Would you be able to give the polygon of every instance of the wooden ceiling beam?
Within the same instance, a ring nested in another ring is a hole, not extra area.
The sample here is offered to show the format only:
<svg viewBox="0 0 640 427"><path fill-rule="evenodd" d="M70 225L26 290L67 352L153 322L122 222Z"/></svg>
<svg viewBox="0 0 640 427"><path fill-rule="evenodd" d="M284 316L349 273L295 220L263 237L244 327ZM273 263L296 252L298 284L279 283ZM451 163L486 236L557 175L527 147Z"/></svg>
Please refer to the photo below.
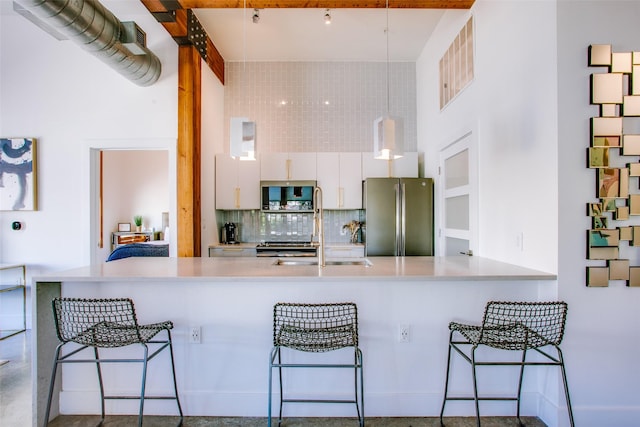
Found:
<svg viewBox="0 0 640 427"><path fill-rule="evenodd" d="M181 7L177 0L140 0L161 25L162 24L165 29L179 46L186 46L190 45L195 47L204 61L206 62L223 85L224 83L224 60L217 49L204 30L194 14L190 9Z"/></svg>
<svg viewBox="0 0 640 427"><path fill-rule="evenodd" d="M386 0L246 0L246 7L249 8L268 9L277 8L318 8L322 9L357 8L386 8ZM389 8L432 9L469 9L473 5L475 0L389 0ZM177 0L183 8L191 9L200 8L241 8L245 7L245 0Z"/></svg>

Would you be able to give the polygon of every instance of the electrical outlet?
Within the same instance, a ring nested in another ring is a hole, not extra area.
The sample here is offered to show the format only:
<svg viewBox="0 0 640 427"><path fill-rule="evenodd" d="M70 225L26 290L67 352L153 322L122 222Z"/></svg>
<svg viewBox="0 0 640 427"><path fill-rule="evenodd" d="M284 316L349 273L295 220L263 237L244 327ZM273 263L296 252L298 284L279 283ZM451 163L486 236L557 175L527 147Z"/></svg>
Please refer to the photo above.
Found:
<svg viewBox="0 0 640 427"><path fill-rule="evenodd" d="M410 341L410 329L411 331L410 325L404 324L400 324L402 325L398 325L398 342L403 343L411 342Z"/></svg>
<svg viewBox="0 0 640 427"><path fill-rule="evenodd" d="M201 343L201 329L199 326L195 326L190 328L189 342L194 344L198 344Z"/></svg>

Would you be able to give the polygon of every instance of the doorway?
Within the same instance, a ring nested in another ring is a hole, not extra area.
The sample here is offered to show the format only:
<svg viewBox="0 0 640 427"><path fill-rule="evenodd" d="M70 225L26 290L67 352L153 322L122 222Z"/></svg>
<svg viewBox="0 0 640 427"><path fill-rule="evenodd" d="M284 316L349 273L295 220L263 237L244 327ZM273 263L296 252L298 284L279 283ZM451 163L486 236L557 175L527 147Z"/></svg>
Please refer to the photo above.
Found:
<svg viewBox="0 0 640 427"><path fill-rule="evenodd" d="M98 264L104 262L111 251L111 232L117 231L118 222L130 222L134 230L133 215L143 215L143 226L146 212L151 212L147 217L147 228L161 228L162 212L169 211L169 234L168 238L171 257L176 249L175 227L176 199L175 165L176 159L176 139L161 138L157 139L108 140L90 140L87 153L89 168L89 190L85 200L90 207L87 237L91 264ZM151 177L157 174L166 176L164 194L153 195L160 187L150 184L148 179L142 188L136 188L136 178L145 174ZM133 198L135 202L121 202L118 188L123 188L131 186L132 191L127 191L127 198ZM161 163L164 170L152 170L151 157L165 159L159 163L153 162L156 168ZM116 159L115 165L108 165L103 169L105 154ZM118 202L105 199L101 199L101 195L118 198ZM110 180L107 186L111 195L105 192L105 179ZM150 201L155 197L166 202ZM117 184L112 181L121 179L123 183ZM101 189L101 174L103 179ZM137 212L131 214L125 212ZM117 204L117 208L112 207Z"/></svg>
<svg viewBox="0 0 640 427"><path fill-rule="evenodd" d="M438 171L439 177L438 205L440 210L439 219L438 241L439 255L450 256L463 254L470 255L477 251L477 161L475 145L476 136L475 132L469 131L440 150Z"/></svg>

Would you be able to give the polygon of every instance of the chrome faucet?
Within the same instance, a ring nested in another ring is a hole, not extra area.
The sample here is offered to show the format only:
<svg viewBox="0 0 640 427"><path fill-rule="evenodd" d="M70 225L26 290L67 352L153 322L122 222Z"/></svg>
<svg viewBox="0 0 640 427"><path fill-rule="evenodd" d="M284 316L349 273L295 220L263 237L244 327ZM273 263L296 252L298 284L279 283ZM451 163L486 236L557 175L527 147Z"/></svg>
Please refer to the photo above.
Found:
<svg viewBox="0 0 640 427"><path fill-rule="evenodd" d="M312 239L317 235L318 245L318 264L321 268L325 266L324 230L323 221L324 223L322 201L323 197L321 187L315 187L313 194L314 205L313 224L313 230Z"/></svg>

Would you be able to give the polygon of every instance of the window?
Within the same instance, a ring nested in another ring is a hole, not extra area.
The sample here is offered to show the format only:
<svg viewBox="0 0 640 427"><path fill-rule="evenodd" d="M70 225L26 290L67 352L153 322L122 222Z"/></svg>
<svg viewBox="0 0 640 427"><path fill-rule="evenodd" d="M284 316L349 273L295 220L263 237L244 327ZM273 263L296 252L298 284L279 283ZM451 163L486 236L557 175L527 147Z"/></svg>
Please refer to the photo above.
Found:
<svg viewBox="0 0 640 427"><path fill-rule="evenodd" d="M439 66L440 72L440 109L442 109L460 92L464 89L473 78L474 71L473 50L473 17L470 17L465 25L456 37L448 49L440 60Z"/></svg>

